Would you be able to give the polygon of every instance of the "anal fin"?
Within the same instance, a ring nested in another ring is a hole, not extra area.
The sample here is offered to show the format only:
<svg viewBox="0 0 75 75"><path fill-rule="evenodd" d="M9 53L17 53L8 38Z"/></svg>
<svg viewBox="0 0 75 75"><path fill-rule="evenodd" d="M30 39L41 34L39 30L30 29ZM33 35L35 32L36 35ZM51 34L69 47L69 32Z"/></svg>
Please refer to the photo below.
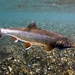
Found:
<svg viewBox="0 0 75 75"><path fill-rule="evenodd" d="M46 46L46 50L47 52L53 50L55 48L53 47L49 44L47 45Z"/></svg>

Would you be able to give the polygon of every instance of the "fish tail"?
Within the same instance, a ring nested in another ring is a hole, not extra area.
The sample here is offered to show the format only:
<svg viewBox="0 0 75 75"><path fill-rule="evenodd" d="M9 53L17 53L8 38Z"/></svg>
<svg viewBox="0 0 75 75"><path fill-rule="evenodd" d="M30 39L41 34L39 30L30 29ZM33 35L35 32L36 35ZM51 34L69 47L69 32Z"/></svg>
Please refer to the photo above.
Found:
<svg viewBox="0 0 75 75"><path fill-rule="evenodd" d="M0 30L0 37L2 37L1 27Z"/></svg>

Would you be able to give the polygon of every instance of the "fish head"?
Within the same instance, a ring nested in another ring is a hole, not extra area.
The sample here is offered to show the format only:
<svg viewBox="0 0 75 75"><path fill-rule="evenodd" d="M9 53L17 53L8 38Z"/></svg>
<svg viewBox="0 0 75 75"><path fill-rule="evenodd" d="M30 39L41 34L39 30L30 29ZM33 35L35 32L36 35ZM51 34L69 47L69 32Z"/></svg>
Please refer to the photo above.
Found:
<svg viewBox="0 0 75 75"><path fill-rule="evenodd" d="M57 42L56 40L56 45L55 46L60 49L69 48L71 48L73 44L73 42L69 39L65 37L61 37L63 38L58 38Z"/></svg>

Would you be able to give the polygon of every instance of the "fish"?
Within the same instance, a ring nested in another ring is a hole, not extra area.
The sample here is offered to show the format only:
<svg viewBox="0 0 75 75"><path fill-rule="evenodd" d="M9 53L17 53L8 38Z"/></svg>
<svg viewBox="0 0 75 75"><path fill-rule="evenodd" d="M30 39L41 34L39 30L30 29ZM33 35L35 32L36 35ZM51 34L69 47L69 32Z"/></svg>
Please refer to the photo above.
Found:
<svg viewBox="0 0 75 75"><path fill-rule="evenodd" d="M44 46L46 47L46 51L50 51L56 48L58 49L73 48L75 47L75 45L73 41L61 34L48 30L43 29L38 27L39 26L35 23L37 22L32 21L34 22L31 22L28 26L23 28L24 27L20 28L12 28L14 27L6 28L0 28L0 37L4 36L8 36L12 37L12 38L15 42L19 42L17 41L19 40L23 42L25 42L25 48L26 50L30 49L33 45Z"/></svg>

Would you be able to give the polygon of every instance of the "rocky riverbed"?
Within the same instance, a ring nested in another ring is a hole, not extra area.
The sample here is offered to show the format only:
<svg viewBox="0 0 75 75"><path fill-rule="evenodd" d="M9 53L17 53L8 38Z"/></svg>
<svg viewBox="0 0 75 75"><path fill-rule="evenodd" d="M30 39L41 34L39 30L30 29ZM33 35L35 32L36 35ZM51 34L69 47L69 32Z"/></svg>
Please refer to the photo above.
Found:
<svg viewBox="0 0 75 75"><path fill-rule="evenodd" d="M62 50L54 49L53 51L47 52L45 51L45 47L33 46L33 47L28 50L30 51L26 51L24 47L24 43L20 42L20 41L16 43L9 37L2 37L0 40L0 75L75 75L75 49L70 49Z"/></svg>

